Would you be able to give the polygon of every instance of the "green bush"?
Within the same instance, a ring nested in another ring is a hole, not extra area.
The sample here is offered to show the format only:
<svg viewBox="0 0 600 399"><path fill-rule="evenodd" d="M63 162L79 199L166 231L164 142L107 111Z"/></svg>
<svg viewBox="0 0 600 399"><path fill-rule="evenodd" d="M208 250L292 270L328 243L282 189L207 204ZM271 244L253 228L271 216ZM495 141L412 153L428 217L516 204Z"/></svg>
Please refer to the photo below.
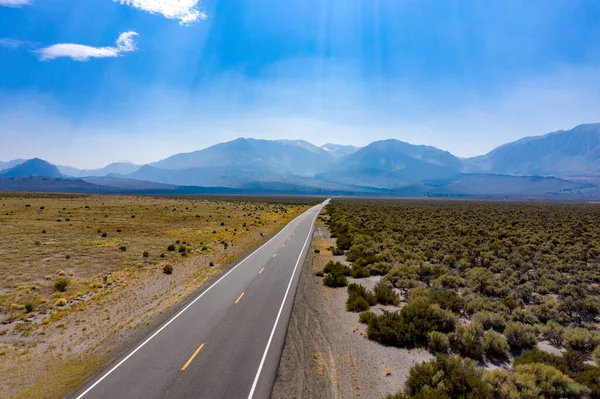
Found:
<svg viewBox="0 0 600 399"><path fill-rule="evenodd" d="M344 287L348 285L348 281L347 277L343 275L333 274L327 274L324 278L322 283L326 286L334 288L340 287Z"/></svg>
<svg viewBox="0 0 600 399"><path fill-rule="evenodd" d="M508 322L504 331L504 334L511 349L519 350L532 348L537 345L537 333L535 327L519 322Z"/></svg>
<svg viewBox="0 0 600 399"><path fill-rule="evenodd" d="M167 251L172 252L174 252L176 250L176 246L173 244L169 244L167 247Z"/></svg>
<svg viewBox="0 0 600 399"><path fill-rule="evenodd" d="M453 314L440 308L437 304L432 304L429 300L420 298L412 301L397 312L390 312L384 311L382 315L378 316L369 323L368 334L368 338L389 346L404 347L424 346L427 341L427 335L432 331L448 332L452 330L455 322Z"/></svg>
<svg viewBox="0 0 600 399"><path fill-rule="evenodd" d="M600 337L598 333L584 328L567 328L564 332L564 343L567 348L584 353L588 354L592 352L600 343Z"/></svg>
<svg viewBox="0 0 600 399"><path fill-rule="evenodd" d="M377 304L377 299L374 294L363 286L355 283L348 284L348 296L346 304L347 311L361 312L369 309L373 305Z"/></svg>
<svg viewBox="0 0 600 399"><path fill-rule="evenodd" d="M57 279L54 285L55 290L59 291L60 292L65 292L71 283L69 279Z"/></svg>
<svg viewBox="0 0 600 399"><path fill-rule="evenodd" d="M542 336L550 342L554 346L558 348L562 347L564 339L564 327L558 323L554 321L550 320L546 324L542 329Z"/></svg>
<svg viewBox="0 0 600 399"><path fill-rule="evenodd" d="M365 312L361 312L359 316L359 322L368 325L371 321L377 317L376 314L370 311L363 311Z"/></svg>
<svg viewBox="0 0 600 399"><path fill-rule="evenodd" d="M452 290L435 290L431 292L431 296L433 301L437 303L444 309L449 310L453 312L458 313L462 312L465 306L465 302L456 291Z"/></svg>
<svg viewBox="0 0 600 399"><path fill-rule="evenodd" d="M149 253L148 251L144 251L142 256L145 258L148 258L149 257Z"/></svg>
<svg viewBox="0 0 600 399"><path fill-rule="evenodd" d="M366 269L355 265L351 268L350 272L350 276L353 278L358 279L365 278L370 276L370 272Z"/></svg>
<svg viewBox="0 0 600 399"><path fill-rule="evenodd" d="M490 387L482 380L483 373L482 369L478 367L475 361L468 359L463 359L457 356L438 355L435 359L415 366L410 370L406 385L410 397L444 399L449 398L487 399L492 397L492 393Z"/></svg>
<svg viewBox="0 0 600 399"><path fill-rule="evenodd" d="M127 248L126 246L120 246L119 249L121 252L126 252Z"/></svg>
<svg viewBox="0 0 600 399"><path fill-rule="evenodd" d="M394 290L392 286L388 281L382 279L374 286L374 293L376 297L378 303L385 305L392 305L396 306L400 303L400 299L398 294Z"/></svg>
<svg viewBox="0 0 600 399"><path fill-rule="evenodd" d="M325 272L323 273L328 273L337 274L345 276L350 276L351 270L348 266L343 265L342 263L338 262L329 261L325 266L323 270Z"/></svg>
<svg viewBox="0 0 600 399"><path fill-rule="evenodd" d="M507 359L509 355L509 346L506 338L502 335L498 333L493 330L488 330L484 337L483 344L483 348L487 358L489 359L502 361Z"/></svg>
<svg viewBox="0 0 600 399"><path fill-rule="evenodd" d="M506 324L506 320L504 316L500 314L489 311L479 311L472 316L472 321L480 323L486 331L487 330L492 329L498 332L503 332Z"/></svg>
<svg viewBox="0 0 600 399"><path fill-rule="evenodd" d="M163 273L169 275L171 275L173 272L173 266L172 266L169 264L168 264L163 267Z"/></svg>
<svg viewBox="0 0 600 399"><path fill-rule="evenodd" d="M427 346L430 351L434 353L446 354L449 350L449 340L447 335L443 333L436 331L431 331L427 336Z"/></svg>
<svg viewBox="0 0 600 399"><path fill-rule="evenodd" d="M483 341L483 329L481 324L473 322L467 326L461 325L457 325L455 331L449 335L449 341L451 350L465 357L468 357L475 360L482 360L484 352Z"/></svg>
<svg viewBox="0 0 600 399"><path fill-rule="evenodd" d="M592 353L594 361L595 361L596 365L600 366L600 345L596 347Z"/></svg>
<svg viewBox="0 0 600 399"><path fill-rule="evenodd" d="M26 302L25 305L25 309L27 313L31 313L34 310L35 306L33 302Z"/></svg>
<svg viewBox="0 0 600 399"><path fill-rule="evenodd" d="M578 383L557 369L549 365L537 363L516 366L513 375L513 382L520 391L523 398L581 398L589 395L590 389Z"/></svg>

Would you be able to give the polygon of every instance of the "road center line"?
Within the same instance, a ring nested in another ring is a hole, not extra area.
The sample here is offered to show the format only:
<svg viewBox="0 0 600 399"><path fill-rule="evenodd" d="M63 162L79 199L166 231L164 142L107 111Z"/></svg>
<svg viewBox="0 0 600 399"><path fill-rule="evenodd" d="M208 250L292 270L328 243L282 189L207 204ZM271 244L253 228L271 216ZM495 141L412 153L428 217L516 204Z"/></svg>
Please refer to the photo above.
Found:
<svg viewBox="0 0 600 399"><path fill-rule="evenodd" d="M264 352L252 386L247 399L253 399L254 394L270 347L280 318L289 292L305 249L313 234L314 224L320 212L318 212L312 221L308 236L305 241L294 268L281 304L271 332Z"/></svg>
<svg viewBox="0 0 600 399"><path fill-rule="evenodd" d="M235 302L236 305L241 299L244 295L245 292L242 292L240 296L239 296Z"/></svg>
<svg viewBox="0 0 600 399"><path fill-rule="evenodd" d="M276 254L274 254L273 257L274 259L276 256Z"/></svg>
<svg viewBox="0 0 600 399"><path fill-rule="evenodd" d="M181 369L181 371L184 371L190 364L200 351L203 347L205 345L204 343L200 345L188 360Z"/></svg>
<svg viewBox="0 0 600 399"><path fill-rule="evenodd" d="M260 275L264 270L264 266L259 272L258 274Z"/></svg>

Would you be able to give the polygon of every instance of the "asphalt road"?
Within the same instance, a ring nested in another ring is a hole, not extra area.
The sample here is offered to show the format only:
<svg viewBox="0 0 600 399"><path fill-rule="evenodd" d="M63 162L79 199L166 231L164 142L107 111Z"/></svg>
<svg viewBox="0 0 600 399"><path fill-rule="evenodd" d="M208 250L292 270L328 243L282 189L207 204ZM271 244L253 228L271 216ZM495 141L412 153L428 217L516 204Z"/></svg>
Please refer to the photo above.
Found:
<svg viewBox="0 0 600 399"><path fill-rule="evenodd" d="M297 284L313 233L314 221L326 201L294 219L272 239L235 266L125 355L71 397L78 399L108 398L112 399L195 398L269 398L277 372Z"/></svg>

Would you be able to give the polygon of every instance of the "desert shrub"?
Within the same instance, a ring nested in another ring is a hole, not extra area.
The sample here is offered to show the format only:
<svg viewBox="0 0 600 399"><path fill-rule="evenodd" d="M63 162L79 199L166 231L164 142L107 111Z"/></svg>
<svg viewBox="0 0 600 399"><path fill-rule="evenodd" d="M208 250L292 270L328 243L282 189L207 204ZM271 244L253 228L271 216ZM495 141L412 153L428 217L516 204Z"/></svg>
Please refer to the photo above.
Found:
<svg viewBox="0 0 600 399"><path fill-rule="evenodd" d="M479 360L483 359L484 350L483 343L483 329L480 323L472 323L466 326L462 325L457 325L455 331L449 335L449 341L451 350L465 357L468 357L475 360Z"/></svg>
<svg viewBox="0 0 600 399"><path fill-rule="evenodd" d="M187 247L182 245L179 248L178 252L181 253L186 253L187 251Z"/></svg>
<svg viewBox="0 0 600 399"><path fill-rule="evenodd" d="M494 360L504 360L508 358L509 350L509 346L506 338L502 335L498 333L493 330L488 330L484 336L483 344L483 348L487 358Z"/></svg>
<svg viewBox="0 0 600 399"><path fill-rule="evenodd" d="M214 266L214 262L211 261L209 264L209 266L213 267Z"/></svg>
<svg viewBox="0 0 600 399"><path fill-rule="evenodd" d="M322 277L324 276L324 272L321 270L318 271L313 274L316 274L314 275L318 277Z"/></svg>
<svg viewBox="0 0 600 399"><path fill-rule="evenodd" d="M564 327L558 323L552 320L548 321L544 327L542 327L542 336L550 342L554 346L559 348L563 346Z"/></svg>
<svg viewBox="0 0 600 399"><path fill-rule="evenodd" d="M489 387L483 380L483 373L481 368L477 367L477 363L469 359L463 359L457 356L438 355L434 360L422 363L411 368L406 384L409 397L428 398L455 398L486 399L491 397L491 391Z"/></svg>
<svg viewBox="0 0 600 399"><path fill-rule="evenodd" d="M127 247L123 245L124 246L120 246L119 249L121 252L125 252L127 251Z"/></svg>
<svg viewBox="0 0 600 399"><path fill-rule="evenodd" d="M345 251L342 249L337 247L332 251L332 255L337 256L341 256L345 254Z"/></svg>
<svg viewBox="0 0 600 399"><path fill-rule="evenodd" d="M564 332L564 343L567 348L584 353L590 353L594 350L596 346L600 344L600 337L598 333L594 331L594 332L584 328L567 328Z"/></svg>
<svg viewBox="0 0 600 399"><path fill-rule="evenodd" d="M434 280L433 279L432 286L437 287L448 289L455 289L466 286L466 283L464 279L458 275L450 273L448 273L441 276Z"/></svg>
<svg viewBox="0 0 600 399"><path fill-rule="evenodd" d="M67 300L64 298L59 298L54 302L54 306L58 307L62 307L67 305Z"/></svg>
<svg viewBox="0 0 600 399"><path fill-rule="evenodd" d="M26 302L25 305L25 309L27 313L29 313L33 311L35 307L34 303L32 302Z"/></svg>
<svg viewBox="0 0 600 399"><path fill-rule="evenodd" d="M350 272L350 276L357 279L369 277L370 276L370 272L366 269L355 265L351 268Z"/></svg>
<svg viewBox="0 0 600 399"><path fill-rule="evenodd" d="M395 292L392 286L388 281L382 279L374 286L374 293L378 303L385 305L393 305L397 306L400 301L399 295Z"/></svg>
<svg viewBox="0 0 600 399"><path fill-rule="evenodd" d="M444 289L445 290L433 290L431 293L432 300L440 305L444 309L449 310L456 313L460 313L464 308L465 302L456 291Z"/></svg>
<svg viewBox="0 0 600 399"><path fill-rule="evenodd" d="M381 262L375 262L367 265L366 267L369 271L371 275L376 275L383 276L385 275L391 270L392 266L389 262L383 262L379 261Z"/></svg>
<svg viewBox="0 0 600 399"><path fill-rule="evenodd" d="M364 286L354 283L348 284L348 296L346 304L347 311L361 312L369 309L373 305L377 304L377 298L372 292L367 290Z"/></svg>
<svg viewBox="0 0 600 399"><path fill-rule="evenodd" d="M384 311L382 315L378 316L369 323L368 334L368 338L386 345L401 347L413 347L419 345L424 346L426 343L428 333L432 331L448 332L452 330L455 322L453 314L440 308L439 306L425 299L419 299L412 301L397 312L390 312Z"/></svg>
<svg viewBox="0 0 600 399"><path fill-rule="evenodd" d="M106 238L107 237L107 233L105 232L104 231L101 235L102 238Z"/></svg>
<svg viewBox="0 0 600 399"><path fill-rule="evenodd" d="M514 321L521 322L521 323L534 325L539 323L539 319L533 314L531 310L523 308L518 308L513 311L510 318Z"/></svg>
<svg viewBox="0 0 600 399"><path fill-rule="evenodd" d="M319 254L320 253L320 249L314 249L314 253Z"/></svg>
<svg viewBox="0 0 600 399"><path fill-rule="evenodd" d="M449 350L449 340L447 335L443 333L436 331L431 331L427 336L427 346L430 351L434 353L446 354Z"/></svg>
<svg viewBox="0 0 600 399"><path fill-rule="evenodd" d="M581 398L586 396L590 393L590 389L576 382L571 378L552 366L539 363L533 363L516 366L513 375L513 379L514 383L521 392L521 397L534 399L539 398Z"/></svg>
<svg viewBox="0 0 600 399"><path fill-rule="evenodd" d="M337 274L330 273L325 276L323 280L323 284L326 286L334 288L340 287L344 287L348 285L348 280L346 276Z"/></svg>
<svg viewBox="0 0 600 399"><path fill-rule="evenodd" d="M511 349L519 350L533 348L537 343L537 334L536 329L532 326L518 322L508 322L504 331L504 334Z"/></svg>
<svg viewBox="0 0 600 399"><path fill-rule="evenodd" d="M499 332L503 332L506 324L506 320L504 316L500 314L489 311L481 311L476 313L472 316L472 320L481 324L485 330L492 329Z"/></svg>
<svg viewBox="0 0 600 399"><path fill-rule="evenodd" d="M163 267L163 273L169 275L173 273L173 266L169 264L168 264Z"/></svg>
<svg viewBox="0 0 600 399"><path fill-rule="evenodd" d="M371 322L370 321L377 317L376 314L370 311L363 311L365 312L361 312L359 316L359 322L367 325Z"/></svg>
<svg viewBox="0 0 600 399"><path fill-rule="evenodd" d="M342 264L343 263L337 262L329 261L325 266L323 270L325 274L326 273L339 274L339 275L350 276L351 269L347 266Z"/></svg>
<svg viewBox="0 0 600 399"><path fill-rule="evenodd" d="M148 258L149 257L149 253L148 251L144 251L142 256L145 258Z"/></svg>
<svg viewBox="0 0 600 399"><path fill-rule="evenodd" d="M596 365L600 366L600 345L596 347L592 353L593 358L596 364Z"/></svg>
<svg viewBox="0 0 600 399"><path fill-rule="evenodd" d="M64 279L59 279L55 281L54 287L56 291L63 292L65 292L71 283L69 279L63 278Z"/></svg>
<svg viewBox="0 0 600 399"><path fill-rule="evenodd" d="M493 393L489 398L500 399L522 399L520 389L515 385L513 374L503 369L497 369L484 372L483 379L491 389Z"/></svg>
<svg viewBox="0 0 600 399"><path fill-rule="evenodd" d="M174 252L176 250L176 246L173 244L169 244L167 247L167 251L172 252Z"/></svg>

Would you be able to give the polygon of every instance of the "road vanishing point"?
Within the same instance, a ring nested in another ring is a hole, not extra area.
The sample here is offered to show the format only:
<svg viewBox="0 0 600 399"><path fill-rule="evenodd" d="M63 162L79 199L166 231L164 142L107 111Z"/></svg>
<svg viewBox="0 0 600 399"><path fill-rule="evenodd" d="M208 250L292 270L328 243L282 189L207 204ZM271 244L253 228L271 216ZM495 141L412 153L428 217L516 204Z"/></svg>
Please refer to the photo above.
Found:
<svg viewBox="0 0 600 399"><path fill-rule="evenodd" d="M329 199L302 214L290 222L275 236L232 268L193 299L188 304L72 396L75 399L230 398L269 398L276 377L297 286L313 233L315 220Z"/></svg>

